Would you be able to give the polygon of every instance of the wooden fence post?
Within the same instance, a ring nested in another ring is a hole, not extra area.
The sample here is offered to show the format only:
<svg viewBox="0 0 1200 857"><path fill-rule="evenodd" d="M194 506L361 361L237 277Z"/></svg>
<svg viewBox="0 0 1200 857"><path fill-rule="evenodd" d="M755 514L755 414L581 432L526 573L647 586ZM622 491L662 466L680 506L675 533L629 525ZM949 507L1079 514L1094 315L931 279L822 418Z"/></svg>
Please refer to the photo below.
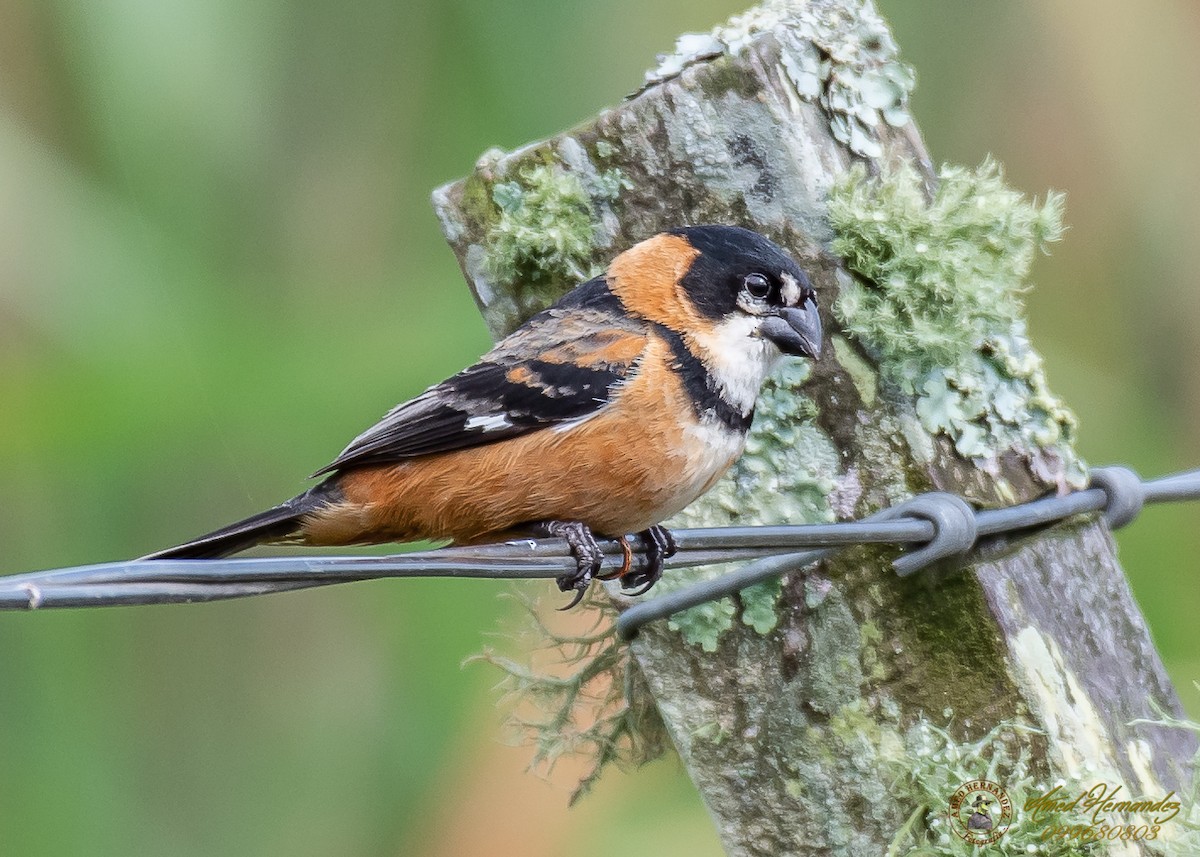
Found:
<svg viewBox="0 0 1200 857"><path fill-rule="evenodd" d="M812 272L833 346L807 377L801 364L787 365L762 399L747 455L727 480L681 516L689 524L804 522L858 517L924 490L950 490L985 506L1025 500L1078 478L1070 447L1070 419L1045 389L1038 359L1021 335L1019 317L992 319L968 356L986 369L974 390L953 367L938 370L939 353L896 354L860 313L890 286L874 281L870 260L839 261L855 239L853 217L871 223L870 207L915 192L927 205L940 183L904 105L913 80L871 3L858 0L767 3L706 36L685 36L644 91L569 132L510 154L488 152L471 175L434 193L435 208L492 331L500 336L635 241L677 224L720 222L751 226L783 244ZM1195 739L1184 732L1131 722L1180 708L1118 563L1106 524L1092 517L991 546L965 570L935 570L904 580L892 573L889 550L857 549L793 578L646 629L632 647L664 722L731 855L884 854L913 810L893 790L919 721L947 727L956 740L974 740L1001 722L1028 723L1041 732L1013 733L1038 770L1066 778L1124 783L1131 794L1160 795L1188 783ZM1022 254L1053 231L1051 207L1036 210L1021 247L996 244L996 253ZM855 198L845 176L856 163L866 167L850 184L871 189L871 176L917 176ZM893 326L955 324L954 319L908 307ZM1011 202L985 172L974 190ZM839 212L830 212L830 192L839 194Z"/></svg>

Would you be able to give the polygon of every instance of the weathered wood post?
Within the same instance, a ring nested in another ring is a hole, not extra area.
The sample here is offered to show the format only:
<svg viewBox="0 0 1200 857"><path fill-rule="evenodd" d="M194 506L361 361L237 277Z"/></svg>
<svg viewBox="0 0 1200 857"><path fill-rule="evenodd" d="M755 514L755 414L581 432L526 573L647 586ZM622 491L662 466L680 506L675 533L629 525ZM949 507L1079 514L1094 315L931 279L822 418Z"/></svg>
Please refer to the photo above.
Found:
<svg viewBox="0 0 1200 857"><path fill-rule="evenodd" d="M1072 417L1047 389L1038 358L1024 338L1017 291L1039 244L1056 236L1057 201L1036 207L1004 188L994 170L935 172L905 107L913 79L871 3L856 0L767 3L706 36L684 36L641 93L566 134L510 154L486 153L470 176L435 193L435 208L492 331L500 336L631 244L666 227L708 221L756 228L788 248L812 272L833 346L810 373L798 363L784 368L761 402L747 454L726 480L681 517L686 524L809 522L859 517L931 488L956 492L983 506L1023 500L1085 478L1071 448ZM957 741L975 740L1001 722L1027 723L1041 731L1012 733L1042 776L1124 783L1133 794L1161 794L1184 785L1195 746L1188 734L1130 722L1180 708L1118 563L1106 524L1092 517L991 547L968 568L897 578L887 550L857 549L777 586L764 586L645 630L632 648L666 726L732 854L883 854L912 815L916 798L895 792L898 770L922 776L913 723L945 725Z"/></svg>

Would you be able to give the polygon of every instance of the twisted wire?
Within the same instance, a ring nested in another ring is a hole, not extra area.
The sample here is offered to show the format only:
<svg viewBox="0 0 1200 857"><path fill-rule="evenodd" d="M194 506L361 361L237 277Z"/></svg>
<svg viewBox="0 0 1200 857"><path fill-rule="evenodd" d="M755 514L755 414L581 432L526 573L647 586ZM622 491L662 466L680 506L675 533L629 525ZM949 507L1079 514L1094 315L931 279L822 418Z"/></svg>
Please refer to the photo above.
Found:
<svg viewBox="0 0 1200 857"><path fill-rule="evenodd" d="M1132 522L1146 503L1200 499L1200 470L1182 472L1146 482L1126 467L1094 469L1090 488L1007 507L976 512L960 497L942 492L922 495L859 521L811 525L728 527L673 530L678 552L664 563L667 570L738 561L748 563L731 573L638 602L618 618L618 633L630 640L643 625L770 578L798 570L849 546L868 544L892 544L909 547L894 563L898 574L911 574L939 559L965 555L982 538L1037 529L1080 514L1102 512L1113 528ZM495 579L552 579L575 570L575 561L564 539L528 539L490 545L446 548L383 556L304 556L110 562L0 577L0 610L207 602L381 578L432 577ZM619 569L623 552L617 542L604 542L601 576ZM636 555L635 569L645 561Z"/></svg>

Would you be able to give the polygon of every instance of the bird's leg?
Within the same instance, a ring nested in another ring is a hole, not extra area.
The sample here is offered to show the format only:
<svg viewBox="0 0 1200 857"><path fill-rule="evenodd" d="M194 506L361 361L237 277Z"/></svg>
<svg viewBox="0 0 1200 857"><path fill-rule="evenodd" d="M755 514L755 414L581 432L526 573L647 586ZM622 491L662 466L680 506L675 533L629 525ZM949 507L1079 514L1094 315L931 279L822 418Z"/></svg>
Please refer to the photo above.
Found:
<svg viewBox="0 0 1200 857"><path fill-rule="evenodd" d="M571 602L560 610L566 610L576 606L582 599L591 581L600 570L603 554L591 530L581 522L567 521L547 521L538 525L536 530L550 537L557 537L565 539L576 562L576 569L555 579L562 592L574 590L575 594Z"/></svg>
<svg viewBox="0 0 1200 857"><path fill-rule="evenodd" d="M622 584L624 588L642 587L628 594L635 596L643 594L655 585L662 576L664 560L677 553L677 545L669 530L659 525L656 525L637 533L645 545L646 568L637 572L622 576Z"/></svg>

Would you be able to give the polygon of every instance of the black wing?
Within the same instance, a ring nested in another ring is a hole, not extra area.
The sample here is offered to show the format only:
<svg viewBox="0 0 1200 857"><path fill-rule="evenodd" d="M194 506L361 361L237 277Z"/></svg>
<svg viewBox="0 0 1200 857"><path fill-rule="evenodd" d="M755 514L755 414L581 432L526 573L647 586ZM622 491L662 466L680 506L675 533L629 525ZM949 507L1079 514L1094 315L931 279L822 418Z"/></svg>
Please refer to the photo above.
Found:
<svg viewBox="0 0 1200 857"><path fill-rule="evenodd" d="M581 286L560 303L534 317L469 368L393 409L378 423L355 439L334 461L316 474L386 463L485 444L592 415L604 407L620 384L634 372L648 341L645 326L624 316L601 279Z"/></svg>

